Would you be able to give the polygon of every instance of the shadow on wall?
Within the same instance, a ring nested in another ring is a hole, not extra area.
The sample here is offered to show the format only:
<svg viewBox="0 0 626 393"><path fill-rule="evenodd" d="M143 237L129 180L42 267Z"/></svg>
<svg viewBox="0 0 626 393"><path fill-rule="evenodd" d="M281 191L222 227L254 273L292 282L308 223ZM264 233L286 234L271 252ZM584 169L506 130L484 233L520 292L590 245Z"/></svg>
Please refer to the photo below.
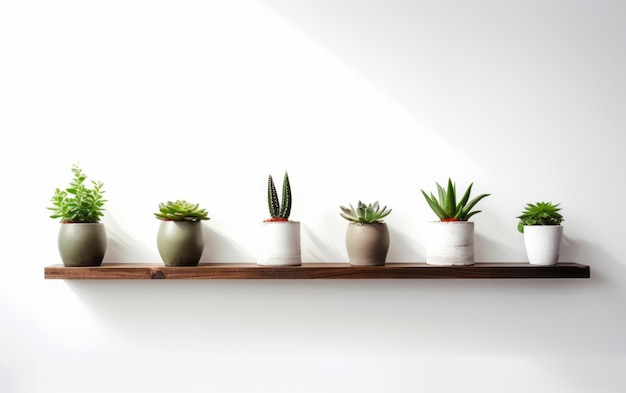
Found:
<svg viewBox="0 0 626 393"><path fill-rule="evenodd" d="M258 351L276 353L317 353L421 355L514 356L559 354L577 356L626 355L626 347L613 339L626 327L620 326L619 313L623 313L620 294L610 280L597 278L591 281L582 279L555 280L253 280L135 280L68 282L69 287L97 319L99 324L117 340L127 341L139 350L150 350L157 342L160 354L168 350L195 353L219 353L242 354ZM593 330L595 334L581 334L580 330L590 319L605 322Z"/></svg>
<svg viewBox="0 0 626 393"><path fill-rule="evenodd" d="M390 226L390 246L386 261L390 263L425 263L427 249L426 240L418 241L414 235L404 233ZM514 263L527 262L526 253L497 239L489 237L477 232L475 236L475 262L481 262ZM343 238L341 242L342 250L333 249L329 251L329 245L321 238L306 227L303 227L303 262L348 262L347 255L344 247ZM568 255L578 255L575 250L579 248L571 239L565 239L563 244L561 254L565 256L559 260L563 262L573 262L584 263L568 257ZM218 258L214 262L221 262ZM422 236L427 235L422 232Z"/></svg>
<svg viewBox="0 0 626 393"><path fill-rule="evenodd" d="M161 260L158 254L156 246L156 233L155 238L154 248L147 247L139 241L131 236L119 225L112 216L107 216L106 228L108 239L107 248L103 263L143 263L160 262ZM147 261L146 256L150 256Z"/></svg>
<svg viewBox="0 0 626 393"><path fill-rule="evenodd" d="M109 218L107 225L108 245L104 263L156 263L161 262L155 242L154 248L143 246L120 227L113 219ZM231 239L206 226L203 229L205 241L205 250L199 263L255 263L255 256ZM580 241L565 235L563 241L559 261L580 263L591 265L594 273L593 264L602 263L600 271L605 269L618 270L621 276L626 276L626 267L617 260L612 258L599 247L591 243ZM487 237L477 232L475 236L475 262L526 262L526 255L496 239ZM390 227L391 244L386 262L424 262L426 258L426 244L417 242L414 236L408 235ZM348 262L344 247L340 250L332 249L318 236L306 227L303 227L303 240L307 240L303 247L303 262ZM494 259L489 260L485 255L491 255ZM146 255L151 255L148 261Z"/></svg>
<svg viewBox="0 0 626 393"><path fill-rule="evenodd" d="M620 310L616 310L619 314L626 315L626 310L623 306L623 299L626 299L626 289L619 283L626 275L626 263L611 255L603 248L594 243L574 239L564 235L564 243L562 246L559 260L565 262L572 262L584 264L590 266L591 274L591 282L595 289L610 295L611 299L621 303Z"/></svg>
<svg viewBox="0 0 626 393"><path fill-rule="evenodd" d="M341 238L335 242L340 249L336 247L330 248L328 240L322 238L305 226L303 229L303 241L306 240L303 244L303 262L312 262L347 263L349 262L345 244L345 233L341 231ZM387 263L399 262L412 263L425 261L425 254L415 248L416 244L415 239L390 227L390 246L386 260Z"/></svg>
<svg viewBox="0 0 626 393"><path fill-rule="evenodd" d="M407 263L424 262L426 259L425 248L422 252L423 247L419 248L414 237L398 231L395 229L390 227L390 247L386 262L398 262Z"/></svg>
<svg viewBox="0 0 626 393"><path fill-rule="evenodd" d="M156 243L156 232L155 230L153 247L147 247L132 237L117 224L113 219L109 217L106 224L108 240L107 250L103 263L158 263L162 262ZM224 263L247 263L255 261L254 256L247 252L234 241L220 234L207 226L203 226L203 232L205 243L205 249L199 263L221 262Z"/></svg>
<svg viewBox="0 0 626 393"><path fill-rule="evenodd" d="M250 263L255 261L255 257L249 253L236 242L229 238L220 234L214 230L204 225L203 231L205 242L205 249L199 263Z"/></svg>
<svg viewBox="0 0 626 393"><path fill-rule="evenodd" d="M347 262L347 253L346 255L335 248L331 248L327 239L323 239L310 229L308 226L304 225L302 228L302 238L303 242L302 247L302 254L303 262Z"/></svg>
<svg viewBox="0 0 626 393"><path fill-rule="evenodd" d="M475 232L475 262L525 262L526 258L526 254L520 254L518 250L513 247L507 245L503 242L494 238L488 237L481 233ZM491 257L487 257L488 254Z"/></svg>
<svg viewBox="0 0 626 393"><path fill-rule="evenodd" d="M414 236L403 233L391 228L390 230L391 242L387 262L418 263L426 262L427 244L426 240L418 242ZM495 239L486 237L479 233L475 233L475 262L516 262L523 261L525 256L520 256L518 251L514 248L508 246L504 243ZM488 260L487 255L495 256L496 260ZM428 234L422 233L423 238Z"/></svg>

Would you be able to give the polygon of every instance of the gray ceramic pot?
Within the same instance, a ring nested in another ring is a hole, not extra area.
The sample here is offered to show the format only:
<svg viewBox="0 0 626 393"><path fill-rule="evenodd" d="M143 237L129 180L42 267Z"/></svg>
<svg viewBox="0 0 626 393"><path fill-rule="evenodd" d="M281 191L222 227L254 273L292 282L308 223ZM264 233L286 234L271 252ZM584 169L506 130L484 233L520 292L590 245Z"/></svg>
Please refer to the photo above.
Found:
<svg viewBox="0 0 626 393"><path fill-rule="evenodd" d="M78 267L97 266L101 265L106 251L107 243L107 237L105 227L102 223L62 223L59 230L58 237L58 249L64 265L68 267Z"/></svg>
<svg viewBox="0 0 626 393"><path fill-rule="evenodd" d="M161 221L157 235L157 247L160 255L163 261L166 266L197 266L201 257L205 246L202 229L202 222L198 221L194 222L190 221Z"/></svg>
<svg viewBox="0 0 626 393"><path fill-rule="evenodd" d="M352 265L384 265L389 247L390 242L389 231L386 223L369 224L367 223L349 223L346 233L346 246L350 263Z"/></svg>

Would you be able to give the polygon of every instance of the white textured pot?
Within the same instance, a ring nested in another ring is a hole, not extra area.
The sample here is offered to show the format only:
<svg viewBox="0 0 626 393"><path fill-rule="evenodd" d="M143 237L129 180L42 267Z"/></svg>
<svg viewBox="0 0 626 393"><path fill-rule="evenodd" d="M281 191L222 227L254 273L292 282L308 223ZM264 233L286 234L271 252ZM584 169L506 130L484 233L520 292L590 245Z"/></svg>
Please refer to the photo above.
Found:
<svg viewBox="0 0 626 393"><path fill-rule="evenodd" d="M456 221L446 222L434 221L428 223L427 229L428 231L427 256L426 260L427 264L444 266L459 265L470 265L474 264L474 223L469 221Z"/></svg>
<svg viewBox="0 0 626 393"><path fill-rule="evenodd" d="M261 222L260 233L260 251L257 260L257 265L268 266L297 266L301 265L301 249L300 222L294 221L283 221L265 222Z"/></svg>
<svg viewBox="0 0 626 393"><path fill-rule="evenodd" d="M201 221L161 221L157 234L157 247L160 255L163 261L166 266L197 266L204 250L205 245L204 241Z"/></svg>
<svg viewBox="0 0 626 393"><path fill-rule="evenodd" d="M106 251L107 243L107 237L104 224L100 223L62 223L59 229L58 238L58 249L64 265L70 267L100 266L103 260Z"/></svg>
<svg viewBox="0 0 626 393"><path fill-rule="evenodd" d="M357 266L378 266L385 265L386 258L389 247L390 241L389 231L386 223L349 223L346 232L345 242L350 264Z"/></svg>
<svg viewBox="0 0 626 393"><path fill-rule="evenodd" d="M531 226L524 226L524 242L527 255L530 264L535 265L542 265L547 266L554 265L558 262L561 242L563 233L563 226L559 225L535 225Z"/></svg>

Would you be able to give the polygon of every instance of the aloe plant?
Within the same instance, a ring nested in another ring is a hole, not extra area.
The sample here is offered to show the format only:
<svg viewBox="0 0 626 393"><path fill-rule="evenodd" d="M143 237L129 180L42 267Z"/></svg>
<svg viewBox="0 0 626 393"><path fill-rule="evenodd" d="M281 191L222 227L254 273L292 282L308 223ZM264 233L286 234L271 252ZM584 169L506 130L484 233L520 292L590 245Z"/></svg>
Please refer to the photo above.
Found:
<svg viewBox="0 0 626 393"><path fill-rule="evenodd" d="M438 193L438 198L431 193L429 196L425 191L421 191L432 210L438 216L441 221L468 221L469 218L482 211L471 211L479 201L492 194L482 194L469 201L473 183L471 183L459 201L457 202L456 184L449 178L448 180L447 189L445 189L436 182Z"/></svg>
<svg viewBox="0 0 626 393"><path fill-rule="evenodd" d="M72 166L73 177L69 186L63 190L57 188L54 193L51 199L52 206L46 209L53 211L50 217L54 219L59 219L63 223L98 223L103 215L104 203L107 202L103 197L103 183L99 181L91 181L92 188L85 186L86 177L78 163Z"/></svg>
<svg viewBox="0 0 626 393"><path fill-rule="evenodd" d="M268 178L268 188L267 193L268 205L271 218L264 221L288 221L291 211L292 197L290 184L287 171L285 173L283 178L282 191L282 199L279 201L278 195L271 173Z"/></svg>
<svg viewBox="0 0 626 393"><path fill-rule="evenodd" d="M185 200L177 200L175 201L169 201L159 204L159 211L154 213L157 218L164 221L189 221L194 222L204 220L209 220L208 213L204 208L200 208L199 203L190 203Z"/></svg>
<svg viewBox="0 0 626 393"><path fill-rule="evenodd" d="M340 215L348 221L356 223L371 223L369 224L383 223L385 217L389 215L392 210L387 208L387 205L381 208L378 201L368 204L358 201L356 210L350 203L349 207L340 206L341 211Z"/></svg>
<svg viewBox="0 0 626 393"><path fill-rule="evenodd" d="M558 204L553 204L550 202L537 202L534 204L528 203L520 216L516 216L519 220L517 227L518 231L522 233L524 232L524 226L537 225L560 225L564 218L559 212L561 209Z"/></svg>

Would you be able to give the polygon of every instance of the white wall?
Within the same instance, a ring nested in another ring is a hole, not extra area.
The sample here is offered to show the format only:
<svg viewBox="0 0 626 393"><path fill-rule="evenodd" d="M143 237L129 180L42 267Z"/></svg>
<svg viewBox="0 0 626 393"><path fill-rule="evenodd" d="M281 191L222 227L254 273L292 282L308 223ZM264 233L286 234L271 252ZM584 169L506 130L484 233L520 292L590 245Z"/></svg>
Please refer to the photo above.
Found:
<svg viewBox="0 0 626 393"><path fill-rule="evenodd" d="M216 391L515 392L622 392L626 352L626 271L621 223L626 195L622 130L626 100L624 2L612 1L323 1L319 0L135 1L26 1L0 2L0 127L2 131L3 268L0 277L0 392ZM267 216L264 184L269 173L279 178L288 169L294 194L292 218L302 222L304 261L347 261L343 240L346 223L338 215L340 204L379 200L394 209L388 220L392 233L389 262L424 261L424 225L434 217L419 193L452 176L462 188L474 181L474 193L491 192L476 217L477 261L525 261L525 256L515 217L527 202L546 200L562 203L566 228L561 260L591 265L591 280L173 281L44 281L43 267L60 262L56 248L57 225L45 209L55 187L65 187L77 161L92 180L103 180L109 201L104 219L111 242L104 262L160 262L154 243L158 224L152 213L160 201L179 198L202 203L213 218L205 224L209 245L202 261L254 262L256 224Z"/></svg>

